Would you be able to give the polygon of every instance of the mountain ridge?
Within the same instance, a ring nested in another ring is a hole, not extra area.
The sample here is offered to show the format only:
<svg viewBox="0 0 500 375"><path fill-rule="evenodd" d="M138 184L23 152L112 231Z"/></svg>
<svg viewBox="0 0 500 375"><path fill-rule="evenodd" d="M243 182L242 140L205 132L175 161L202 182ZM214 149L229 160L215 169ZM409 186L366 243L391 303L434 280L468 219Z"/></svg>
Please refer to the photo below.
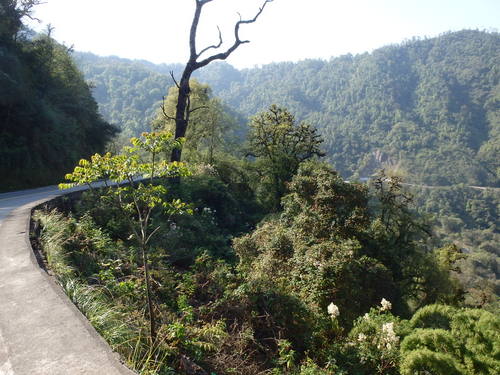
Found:
<svg viewBox="0 0 500 375"><path fill-rule="evenodd" d="M211 86L215 95L244 116L249 117L265 109L272 103L288 107L299 120L306 120L318 128L324 137L328 159L344 177L353 178L369 175L379 168L391 169L406 176L409 182L436 185L465 184L498 187L500 166L496 160L500 145L500 87L499 82L500 38L498 33L466 30L444 34L435 38L410 40L398 45L385 46L369 53L336 57L328 61L312 59L296 62L273 63L257 68L238 70L225 62L208 66L196 76L198 80ZM178 75L182 68L182 64L155 64L118 58L100 58L76 54L77 61L87 78L96 84L95 94L106 119L124 124L125 134L147 129L172 81L168 72ZM459 174L450 172L449 165L454 165ZM122 102L112 95L120 91ZM109 64L110 59L114 59L114 66Z"/></svg>

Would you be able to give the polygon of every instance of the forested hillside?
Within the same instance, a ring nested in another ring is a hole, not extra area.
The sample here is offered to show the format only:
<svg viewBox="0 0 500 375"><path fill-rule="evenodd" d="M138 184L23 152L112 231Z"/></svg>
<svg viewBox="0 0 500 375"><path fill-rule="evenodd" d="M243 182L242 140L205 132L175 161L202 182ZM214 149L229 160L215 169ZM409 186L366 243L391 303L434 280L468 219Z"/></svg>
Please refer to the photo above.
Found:
<svg viewBox="0 0 500 375"><path fill-rule="evenodd" d="M166 74L157 73L153 70L154 65L146 62L136 62L115 57L102 58L90 53L74 53L75 60L83 72L86 78L94 88L93 93L96 100L99 104L100 111L107 120L119 126L124 137L132 137L150 129L150 123L154 118L161 104L162 100L172 82L167 70ZM181 64L169 66L170 69L179 71Z"/></svg>
<svg viewBox="0 0 500 375"><path fill-rule="evenodd" d="M415 195L416 207L433 221L436 238L445 243L452 241L471 254L461 276L471 289L498 291L498 224L500 160L500 34L475 31L460 31L429 39L417 39L354 56L349 55L333 58L328 61L316 60L276 63L253 69L237 70L227 63L210 65L200 71L195 78L211 87L214 95L245 118L250 118L273 103L285 106L300 120L305 120L317 128L325 140L323 147L327 159L345 179L367 178L382 167L389 174L402 177L404 182L435 187L406 186ZM102 58L91 54L76 53L76 58L85 75L95 86L94 92L106 119L119 125L128 136L148 129L172 83L170 70L179 78L180 65L156 65L143 61L132 61L115 57ZM469 185L491 186L498 189L480 190Z"/></svg>
<svg viewBox="0 0 500 375"><path fill-rule="evenodd" d="M342 57L326 62L310 60L297 64L286 63L267 66L260 70L245 72L244 80L219 95L250 115L271 100L284 104L300 117L317 125L324 136L329 159L344 176L369 176L374 170L382 166L402 169L405 173L408 181L416 181L434 185L446 185L460 183L498 185L498 158L499 106L499 84L500 38L498 34L466 31L444 35L435 39L411 41L402 45L384 47L369 54Z"/></svg>
<svg viewBox="0 0 500 375"><path fill-rule="evenodd" d="M345 178L366 177L382 167L404 175L406 181L437 185L465 184L495 186L499 184L500 90L499 82L500 34L475 31L461 31L430 39L409 41L400 45L388 46L369 54L341 56L328 61L308 60L297 63L278 63L240 71L225 63L208 66L197 75L198 80L211 86L215 95L245 116L252 116L274 103L285 106L300 119L306 120L318 128L325 139L325 149L329 160ZM77 59L87 78L96 85L95 95L106 118L131 133L148 129L148 124L172 81L168 73L179 70L179 65L154 65L150 63L113 58L100 58L87 54L78 54Z"/></svg>
<svg viewBox="0 0 500 375"><path fill-rule="evenodd" d="M30 10L17 7L14 1L0 7L0 174L2 178L0 184L0 191L51 184L58 182L76 161L95 152L102 151L108 140L116 133L116 129L103 120L98 112L97 104L92 96L90 88L73 62L70 49L54 41L50 36L50 30L44 35L34 36L22 26L22 17Z"/></svg>
<svg viewBox="0 0 500 375"><path fill-rule="evenodd" d="M69 297L128 366L140 374L282 374L293 375L376 374L497 375L500 369L499 346L498 218L500 103L498 34L467 31L382 48L370 54L271 65L240 71L227 64L210 65L191 81L189 128L184 139L173 139L174 114L183 87L173 88L171 74L178 77L182 65L161 65L82 53L73 54L84 73L77 69L70 49L55 42L49 34L35 36L22 27L22 19L38 1L0 3L0 173L4 174L0 190L53 182L66 173L62 189L107 179L113 182L66 200L60 208L37 210L32 240L41 250L40 261L46 264ZM121 139L109 146L116 129L108 121L121 127ZM182 161L171 159L172 151L183 147ZM136 135L120 150L125 138ZM354 180L369 177L367 183Z"/></svg>

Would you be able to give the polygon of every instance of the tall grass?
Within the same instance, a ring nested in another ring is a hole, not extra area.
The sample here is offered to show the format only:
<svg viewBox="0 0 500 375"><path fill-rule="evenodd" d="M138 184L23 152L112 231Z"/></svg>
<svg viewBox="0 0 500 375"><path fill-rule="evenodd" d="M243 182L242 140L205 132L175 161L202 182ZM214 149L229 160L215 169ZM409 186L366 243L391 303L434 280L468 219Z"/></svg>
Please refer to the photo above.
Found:
<svg viewBox="0 0 500 375"><path fill-rule="evenodd" d="M55 210L49 212L45 212L41 210L36 210L33 215L33 220L37 221L42 228L38 239L40 244L49 268L56 276L58 280L70 277L74 274L74 269L69 264L67 258L67 254L64 250L64 245L68 240L71 235L72 229L75 224L74 220L64 217L63 214Z"/></svg>
<svg viewBox="0 0 500 375"><path fill-rule="evenodd" d="M40 243L48 265L65 292L71 300L86 317L99 334L104 338L114 351L120 354L122 359L128 367L142 375L165 375L174 374L173 370L165 364L170 353L162 341L152 344L140 323L130 318L130 314L118 304L113 303L108 292L104 287L87 285L83 280L79 279L77 271L69 262L69 253L65 245L73 239L74 234L77 223L75 219L67 217L56 210L48 212L39 210L34 213L33 218L39 222L42 228L39 238Z"/></svg>

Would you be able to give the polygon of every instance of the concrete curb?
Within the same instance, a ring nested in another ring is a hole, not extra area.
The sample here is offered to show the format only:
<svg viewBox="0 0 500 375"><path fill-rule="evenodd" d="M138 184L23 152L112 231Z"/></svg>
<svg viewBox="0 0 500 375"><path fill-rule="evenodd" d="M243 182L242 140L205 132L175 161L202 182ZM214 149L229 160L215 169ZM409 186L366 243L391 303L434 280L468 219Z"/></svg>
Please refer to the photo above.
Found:
<svg viewBox="0 0 500 375"><path fill-rule="evenodd" d="M112 351L102 337L98 334L85 317L68 298L54 279L41 269L31 246L29 235L32 209L53 200L62 194L57 194L40 200L31 202L15 209L5 218L0 227L0 375L66 375L70 374L101 375L131 375L136 374L120 363L118 355Z"/></svg>

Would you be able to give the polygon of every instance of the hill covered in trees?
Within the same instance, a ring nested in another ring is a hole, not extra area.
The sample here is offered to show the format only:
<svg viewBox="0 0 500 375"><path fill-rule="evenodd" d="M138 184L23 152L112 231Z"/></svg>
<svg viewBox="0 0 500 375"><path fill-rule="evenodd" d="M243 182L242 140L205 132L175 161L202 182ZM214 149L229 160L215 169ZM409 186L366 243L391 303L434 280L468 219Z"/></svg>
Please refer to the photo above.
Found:
<svg viewBox="0 0 500 375"><path fill-rule="evenodd" d="M324 60L307 60L296 63L284 62L239 71L227 63L209 65L196 74L196 79L211 86L213 94L244 118L250 118L274 103L287 107L299 120L305 120L317 128L325 141L322 146L326 154L326 158L345 179L367 178L382 167L389 174L402 177L404 182L439 187L405 186L414 193L417 209L432 220L437 237L444 242L452 241L471 255L463 268L462 279L479 293L487 289L498 294L498 235L500 123L500 34L475 31L460 31L429 39L416 39L356 56L350 55ZM148 129L172 83L171 71L178 77L182 66L128 60L115 57L100 57L87 53L76 53L75 57L86 78L95 85L94 93L105 118L121 127L126 135L132 135ZM484 190L468 187L472 185L494 187Z"/></svg>
<svg viewBox="0 0 500 375"><path fill-rule="evenodd" d="M387 46L370 53L337 57L329 60L308 60L296 63L276 63L257 68L238 71L228 64L222 63L204 68L197 76L198 81L209 84L215 95L243 115L249 117L266 108L273 103L287 107L300 120L306 120L319 129L325 140L325 149L328 159L345 178L367 177L380 168L390 169L405 176L406 181L435 185L448 185L459 184L498 186L500 165L497 157L500 145L499 114L500 89L499 78L500 34L475 31L460 31L425 40L415 39L399 45ZM87 79L94 83L96 98L106 119L120 126L127 134L149 129L149 123L172 82L169 71L178 75L180 65L156 65L142 61L133 61L112 57L104 58L78 53L76 58Z"/></svg>
<svg viewBox="0 0 500 375"><path fill-rule="evenodd" d="M22 18L30 13L29 2L24 3L8 2L0 6L0 174L2 178L0 185L0 191L51 184L58 182L77 160L102 150L117 130L101 118L90 88L72 60L71 49L57 43L50 36L50 30L44 35L34 36L22 26Z"/></svg>
<svg viewBox="0 0 500 375"><path fill-rule="evenodd" d="M460 263L465 256L454 244L438 247L431 243L427 222L413 212L410 199L397 179L381 174L369 184L347 182L326 163L318 162L315 150L304 155L303 146L318 145L314 132L298 141L301 145L294 156L289 153L293 134L309 129L284 109L274 106L254 117L248 139L255 158L242 160L218 154L211 165L189 159L189 165L165 160L171 147L179 147L170 133L144 133L118 155L94 155L91 160L81 161L62 188L110 177L116 183L128 178L130 186L111 185L85 192L81 200L64 205L68 211L38 211L34 217L40 222L40 242L48 264L69 296L128 365L140 374L240 374L244 375L269 374L308 375L360 374L412 375L419 374L496 375L500 367L498 352L500 319L497 304L480 288L478 295L460 281ZM269 189L281 199L281 205L266 204ZM273 139L259 138L263 124ZM133 185L139 174L148 177ZM183 176L174 184L168 177ZM268 144L275 146L260 152Z"/></svg>

